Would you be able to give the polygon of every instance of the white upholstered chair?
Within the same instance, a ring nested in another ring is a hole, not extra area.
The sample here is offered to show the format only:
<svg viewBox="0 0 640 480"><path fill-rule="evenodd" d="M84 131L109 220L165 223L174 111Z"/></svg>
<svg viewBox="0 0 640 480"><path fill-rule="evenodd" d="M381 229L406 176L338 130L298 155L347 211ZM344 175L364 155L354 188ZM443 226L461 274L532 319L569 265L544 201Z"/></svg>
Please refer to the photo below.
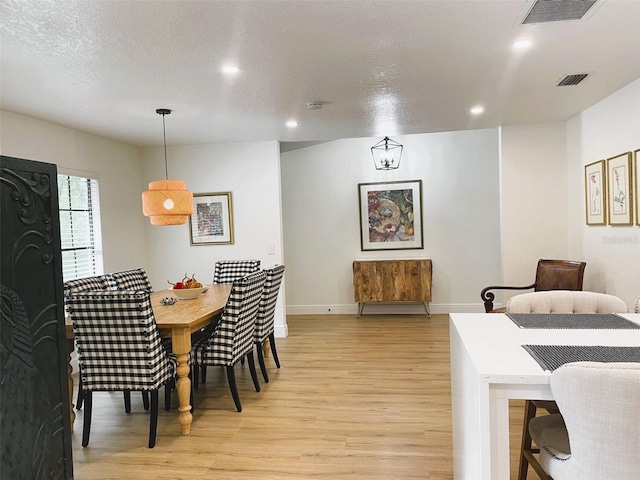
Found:
<svg viewBox="0 0 640 480"><path fill-rule="evenodd" d="M583 291L551 290L547 291L525 293L511 297L507 303L507 313L534 313L547 314L554 313L558 314L587 313L625 313L629 311L625 302L616 296L602 293ZM540 449L533 448L528 426L530 422L536 415L538 409L542 408L553 414L558 412L558 407L554 401L542 401L533 399L525 401L525 408L518 480L526 480L529 463L542 479L546 479L543 469L534 455Z"/></svg>
<svg viewBox="0 0 640 480"><path fill-rule="evenodd" d="M531 420L529 428L532 437L540 449L539 463L547 474L554 480L634 480L640 477L640 410L637 405L640 394L640 363L612 363L576 362L563 365L551 374L551 390L562 414L541 416Z"/></svg>
<svg viewBox="0 0 640 480"><path fill-rule="evenodd" d="M629 311L625 302L616 296L602 293L583 291L575 291L556 290L552 291L534 292L512 296L507 303L507 313L625 313Z"/></svg>

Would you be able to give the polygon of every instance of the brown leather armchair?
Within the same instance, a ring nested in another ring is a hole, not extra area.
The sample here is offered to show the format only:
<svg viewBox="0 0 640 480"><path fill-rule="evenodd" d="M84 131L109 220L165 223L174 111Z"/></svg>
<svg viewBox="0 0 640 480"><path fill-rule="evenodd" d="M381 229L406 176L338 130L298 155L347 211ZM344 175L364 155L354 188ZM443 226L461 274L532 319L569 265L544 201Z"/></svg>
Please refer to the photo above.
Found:
<svg viewBox="0 0 640 480"><path fill-rule="evenodd" d="M495 298L495 294L489 290L521 290L534 289L534 291L563 290L582 291L583 279L586 262L582 262L567 260L558 260L540 259L537 266L535 280L533 284L521 287L511 286L491 286L484 288L481 292L481 298L484 303L486 313L503 313L507 310L505 308L493 309L493 302Z"/></svg>

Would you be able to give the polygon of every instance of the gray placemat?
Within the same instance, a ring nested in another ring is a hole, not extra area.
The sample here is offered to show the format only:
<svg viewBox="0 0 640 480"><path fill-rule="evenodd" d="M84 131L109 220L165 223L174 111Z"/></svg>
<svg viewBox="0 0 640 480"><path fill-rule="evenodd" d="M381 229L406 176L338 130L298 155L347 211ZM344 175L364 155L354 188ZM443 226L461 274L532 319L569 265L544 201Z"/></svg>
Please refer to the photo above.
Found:
<svg viewBox="0 0 640 480"><path fill-rule="evenodd" d="M508 317L521 328L530 329L640 329L640 325L633 322L616 314L610 313L577 314L575 313L563 314L549 313L507 313Z"/></svg>
<svg viewBox="0 0 640 480"><path fill-rule="evenodd" d="M583 346L561 345L521 345L537 362L544 370L553 371L566 363L582 361L589 361L609 363L616 362L640 362L640 347L610 346Z"/></svg>

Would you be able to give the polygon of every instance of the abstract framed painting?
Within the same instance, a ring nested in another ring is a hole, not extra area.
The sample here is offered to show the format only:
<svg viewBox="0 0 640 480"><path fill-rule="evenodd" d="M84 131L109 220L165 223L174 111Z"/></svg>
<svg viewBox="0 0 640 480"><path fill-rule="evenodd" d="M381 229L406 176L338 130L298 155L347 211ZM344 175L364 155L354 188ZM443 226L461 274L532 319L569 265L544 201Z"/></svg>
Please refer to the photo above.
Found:
<svg viewBox="0 0 640 480"><path fill-rule="evenodd" d="M585 190L586 222L587 225L606 225L607 216L606 195L606 178L605 159L592 163L585 166Z"/></svg>
<svg viewBox="0 0 640 480"><path fill-rule="evenodd" d="M631 158L631 152L624 153L607 159L607 185L608 207L608 224L614 226L627 226L633 224L633 207L632 188L631 169L632 165Z"/></svg>
<svg viewBox="0 0 640 480"><path fill-rule="evenodd" d="M211 193L193 194L194 205L193 214L189 217L190 239L191 245L234 244L233 225L232 200L231 192L219 192L217 193Z"/></svg>
<svg viewBox="0 0 640 480"><path fill-rule="evenodd" d="M417 180L406 181L367 183L358 184L359 194L361 251L380 250L423 249L422 194L422 180Z"/></svg>

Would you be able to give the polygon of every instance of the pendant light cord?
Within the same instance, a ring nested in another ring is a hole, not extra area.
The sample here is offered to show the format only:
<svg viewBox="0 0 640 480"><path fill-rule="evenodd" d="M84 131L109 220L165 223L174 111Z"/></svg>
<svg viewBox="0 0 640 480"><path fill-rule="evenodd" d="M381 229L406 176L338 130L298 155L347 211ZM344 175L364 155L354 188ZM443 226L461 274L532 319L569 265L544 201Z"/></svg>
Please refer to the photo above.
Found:
<svg viewBox="0 0 640 480"><path fill-rule="evenodd" d="M165 174L167 181L168 179L168 168L167 153L166 136L165 117L165 113L162 113L163 125L163 135L164 149L165 169Z"/></svg>
<svg viewBox="0 0 640 480"><path fill-rule="evenodd" d="M165 170L165 177L168 181L168 166L167 153L166 134L165 115L171 114L172 110L168 109L161 108L156 110L156 113L162 115L163 125L163 138L164 148Z"/></svg>

